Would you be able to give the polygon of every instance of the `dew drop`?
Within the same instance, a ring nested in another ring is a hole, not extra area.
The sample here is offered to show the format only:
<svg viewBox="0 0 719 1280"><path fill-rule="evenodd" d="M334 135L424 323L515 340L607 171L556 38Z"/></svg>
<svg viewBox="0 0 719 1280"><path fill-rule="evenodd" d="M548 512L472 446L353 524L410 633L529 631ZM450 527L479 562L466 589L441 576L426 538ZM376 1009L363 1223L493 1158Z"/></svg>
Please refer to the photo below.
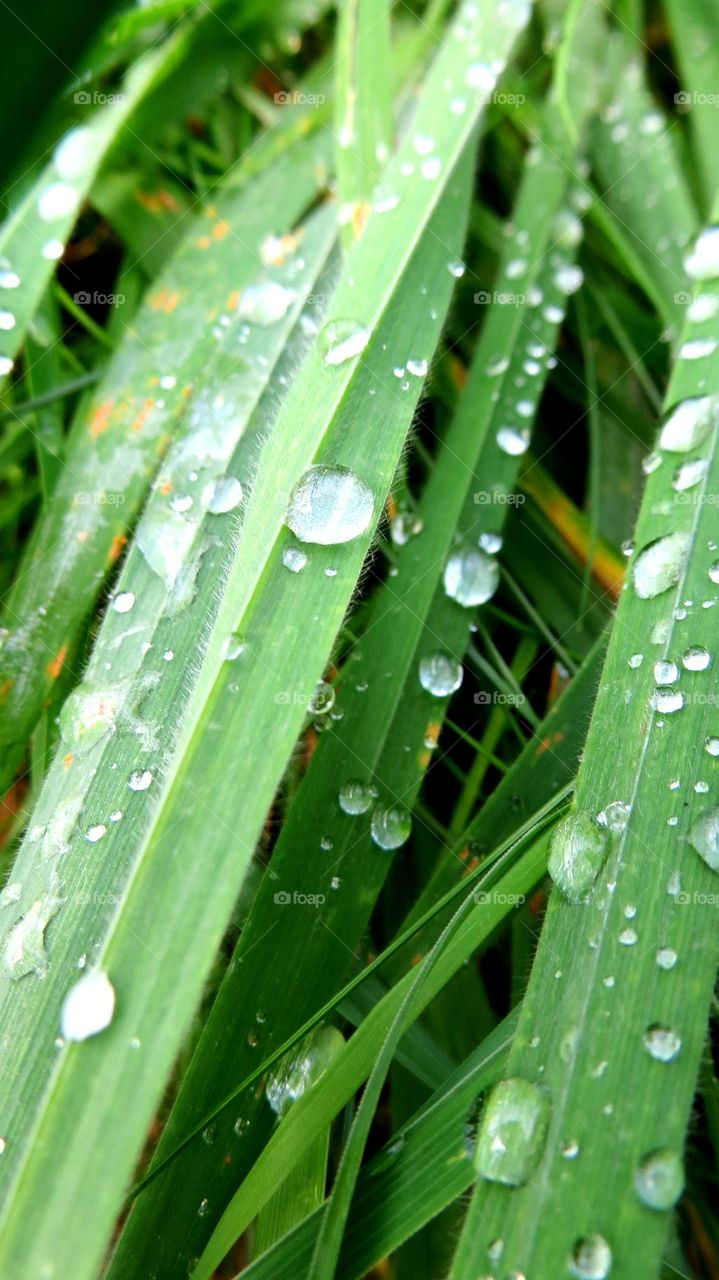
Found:
<svg viewBox="0 0 719 1280"><path fill-rule="evenodd" d="M370 525L374 509L374 500L371 490L351 471L345 468L318 465L309 468L293 488L284 521L302 542L333 545L350 541L364 533Z"/></svg>
<svg viewBox="0 0 719 1280"><path fill-rule="evenodd" d="M370 330L354 321L346 320L337 320L329 322L322 330L319 339L319 344L323 354L325 363L333 366L338 365L360 354L366 347L370 337Z"/></svg>
<svg viewBox="0 0 719 1280"><path fill-rule="evenodd" d="M711 656L708 650L702 646L691 646L684 654L682 658L682 663L685 669L691 671L704 671L709 667L711 660Z"/></svg>
<svg viewBox="0 0 719 1280"><path fill-rule="evenodd" d="M153 780L153 773L149 770L143 771L136 771L132 773L128 781L128 785L131 790L138 792L147 790L150 786Z"/></svg>
<svg viewBox="0 0 719 1280"><path fill-rule="evenodd" d="M257 326L267 327L279 321L284 317L297 296L295 291L271 280L250 286L243 291L237 308L237 314L240 319Z"/></svg>
<svg viewBox="0 0 719 1280"><path fill-rule="evenodd" d="M642 599L651 599L668 590L678 582L687 558L690 542L689 534L682 532L678 532L664 536L650 543L639 553L633 565L632 574L636 594Z"/></svg>
<svg viewBox="0 0 719 1280"><path fill-rule="evenodd" d="M437 652L421 658L419 666L419 680L422 688L435 697L446 697L458 690L462 683L463 677L463 669L461 663L447 653Z"/></svg>
<svg viewBox="0 0 719 1280"><path fill-rule="evenodd" d="M114 611L120 614L128 613L133 607L135 603L135 595L130 591L119 593L112 601L111 606Z"/></svg>
<svg viewBox="0 0 719 1280"><path fill-rule="evenodd" d="M709 867L715 871L719 871L719 808L713 808L706 811L697 818L689 832L688 838L691 845Z"/></svg>
<svg viewBox="0 0 719 1280"><path fill-rule="evenodd" d="M719 396L705 396L685 400L672 410L662 427L659 438L659 447L668 452L679 453L687 452L701 444L709 433L719 422Z"/></svg>
<svg viewBox="0 0 719 1280"><path fill-rule="evenodd" d="M203 493L203 501L208 511L212 514L225 514L236 508L243 499L243 491L241 483L233 476L222 476L217 479L207 486Z"/></svg>
<svg viewBox="0 0 719 1280"><path fill-rule="evenodd" d="M447 595L465 607L473 607L484 603L490 599L496 591L499 580L499 566L493 558L481 550L472 548L459 548L450 555L444 573L444 587Z"/></svg>
<svg viewBox="0 0 719 1280"><path fill-rule="evenodd" d="M655 959L659 968L665 971L669 971L674 968L677 961L677 954L674 949L667 947L661 947L656 952Z"/></svg>
<svg viewBox="0 0 719 1280"><path fill-rule="evenodd" d="M528 450L530 442L530 431L526 428L519 428L507 425L500 428L496 435L496 443L504 453L510 456L521 456Z"/></svg>
<svg viewBox="0 0 719 1280"><path fill-rule="evenodd" d="M305 566L307 562L307 554L299 548L293 547L286 547L282 556L283 565L293 573L299 573Z"/></svg>
<svg viewBox="0 0 719 1280"><path fill-rule="evenodd" d="M339 806L345 814L353 816L361 815L370 809L374 801L374 797L371 787L359 780L350 780L343 785L339 794Z"/></svg>
<svg viewBox="0 0 719 1280"><path fill-rule="evenodd" d="M557 824L552 835L548 867L550 876L568 902L576 904L586 900L605 861L609 848L608 834L588 814L578 812L569 814Z"/></svg>
<svg viewBox="0 0 719 1280"><path fill-rule="evenodd" d="M699 236L692 250L685 259L684 268L691 279L698 280L712 279L719 276L719 227L714 226L704 230Z"/></svg>
<svg viewBox="0 0 719 1280"><path fill-rule="evenodd" d="M487 1180L510 1186L521 1186L529 1180L542 1156L549 1121L550 1105L548 1096L535 1085L524 1079L511 1078L498 1083L491 1093L483 1111L478 1131L475 1152L475 1166L479 1175Z"/></svg>
<svg viewBox="0 0 719 1280"><path fill-rule="evenodd" d="M326 681L320 680L317 685L308 706L308 714L316 716L325 715L331 711L334 705L336 696L334 687Z"/></svg>
<svg viewBox="0 0 719 1280"><path fill-rule="evenodd" d="M642 1203L648 1208L659 1211L667 1210L673 1207L681 1197L684 1187L684 1172L681 1158L676 1152L666 1148L651 1152L642 1159L635 1172L634 1179L635 1190Z"/></svg>
<svg viewBox="0 0 719 1280"><path fill-rule="evenodd" d="M658 1024L654 1024L648 1028L643 1037L643 1045L652 1058L663 1063L672 1062L678 1055L681 1048L681 1039L673 1029Z"/></svg>
<svg viewBox="0 0 719 1280"><path fill-rule="evenodd" d="M613 1259L611 1249L604 1237L597 1233L580 1238L575 1244L569 1262L569 1272L579 1280L606 1280L610 1273Z"/></svg>
<svg viewBox="0 0 719 1280"><path fill-rule="evenodd" d="M61 1013L61 1032L64 1039L71 1041L82 1041L104 1030L112 1021L115 1005L115 991L106 973L98 970L86 973L68 992L63 1003Z"/></svg>
<svg viewBox="0 0 719 1280"><path fill-rule="evenodd" d="M397 804L378 807L373 814L371 822L371 833L372 839L377 846L384 850L390 851L400 847L405 844L411 834L412 824L411 817L407 810Z"/></svg>

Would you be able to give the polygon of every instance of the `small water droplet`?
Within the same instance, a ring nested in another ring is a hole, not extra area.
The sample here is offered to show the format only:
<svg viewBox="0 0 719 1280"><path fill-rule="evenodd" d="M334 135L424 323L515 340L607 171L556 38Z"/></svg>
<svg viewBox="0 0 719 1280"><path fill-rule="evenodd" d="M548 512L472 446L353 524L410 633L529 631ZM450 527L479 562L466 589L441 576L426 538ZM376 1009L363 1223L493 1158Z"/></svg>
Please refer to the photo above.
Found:
<svg viewBox="0 0 719 1280"><path fill-rule="evenodd" d="M305 566L307 562L307 556L305 552L299 548L295 547L288 547L283 551L282 558L283 565L293 573L299 573Z"/></svg>
<svg viewBox="0 0 719 1280"><path fill-rule="evenodd" d="M682 532L677 532L658 539L647 545L638 555L633 565L632 574L636 594L642 599L651 599L666 591L677 583L685 565L690 543L689 534Z"/></svg>
<svg viewBox="0 0 719 1280"><path fill-rule="evenodd" d="M350 780L342 786L339 795L339 805L343 812L352 816L356 816L365 813L372 807L374 796L370 786L358 780Z"/></svg>
<svg viewBox="0 0 719 1280"><path fill-rule="evenodd" d="M132 773L128 781L128 785L131 790L138 792L147 790L150 786L153 780L153 774L149 769L142 771L136 771Z"/></svg>
<svg viewBox="0 0 719 1280"><path fill-rule="evenodd" d="M659 439L659 447L668 452L681 453L690 451L702 443L708 434L719 422L719 396L705 396L685 400L672 410L661 428Z"/></svg>
<svg viewBox="0 0 719 1280"><path fill-rule="evenodd" d="M684 268L692 280L702 280L711 279L719 276L719 227L706 228L698 237L693 248L684 260Z"/></svg>
<svg viewBox="0 0 719 1280"><path fill-rule="evenodd" d="M371 834L373 842L383 850L390 851L398 848L405 844L411 834L412 824L411 816L406 809L398 805L379 806L372 815L371 826Z"/></svg>
<svg viewBox="0 0 719 1280"><path fill-rule="evenodd" d="M583 1237L576 1241L569 1262L569 1272L579 1280L606 1280L610 1273L613 1259L611 1249L604 1237L597 1233Z"/></svg>
<svg viewBox="0 0 719 1280"><path fill-rule="evenodd" d="M712 870L719 871L719 808L713 808L704 812L696 819L689 832L688 838L690 844Z"/></svg>
<svg viewBox="0 0 719 1280"><path fill-rule="evenodd" d="M271 280L250 286L243 290L237 309L237 316L248 323L262 327L267 327L279 321L284 317L297 296L295 291Z"/></svg>
<svg viewBox="0 0 719 1280"><path fill-rule="evenodd" d="M319 344L324 356L324 362L329 365L336 366L360 354L366 347L370 337L370 330L354 321L346 320L336 320L328 323L322 330L319 337Z"/></svg>
<svg viewBox="0 0 719 1280"><path fill-rule="evenodd" d="M128 591L117 594L111 602L111 606L114 611L120 614L128 613L134 607L135 601L135 595L131 592Z"/></svg>
<svg viewBox="0 0 719 1280"><path fill-rule="evenodd" d="M659 968L665 971L669 971L674 968L677 961L677 954L674 949L667 947L661 947L656 952L655 959Z"/></svg>
<svg viewBox="0 0 719 1280"><path fill-rule="evenodd" d="M649 1208L660 1211L671 1209L680 1198L684 1188L684 1172L681 1157L674 1151L665 1148L651 1152L642 1159L635 1172L634 1179L635 1190L642 1203Z"/></svg>
<svg viewBox="0 0 719 1280"><path fill-rule="evenodd" d="M444 572L444 587L447 595L465 607L473 607L484 603L490 599L496 591L499 580L499 567L496 560L481 550L472 548L460 548L451 553Z"/></svg>
<svg viewBox="0 0 719 1280"><path fill-rule="evenodd" d="M681 1047L681 1039L673 1029L659 1024L654 1024L648 1028L643 1037L643 1044L650 1056L659 1062L666 1063L673 1061L679 1054Z"/></svg>
<svg viewBox="0 0 719 1280"><path fill-rule="evenodd" d="M241 483L234 476L222 476L212 482L203 492L203 501L208 511L212 514L225 514L236 508L243 499L243 491Z"/></svg>

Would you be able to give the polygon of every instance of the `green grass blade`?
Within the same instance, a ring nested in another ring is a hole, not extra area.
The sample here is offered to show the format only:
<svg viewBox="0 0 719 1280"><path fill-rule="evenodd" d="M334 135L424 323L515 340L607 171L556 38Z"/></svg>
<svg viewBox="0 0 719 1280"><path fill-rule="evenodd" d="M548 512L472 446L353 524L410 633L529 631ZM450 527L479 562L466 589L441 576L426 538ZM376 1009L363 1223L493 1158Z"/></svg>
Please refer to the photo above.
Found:
<svg viewBox="0 0 719 1280"><path fill-rule="evenodd" d="M719 479L715 398L705 435L676 443L660 433L658 467L650 474L639 518L629 584L620 602L576 790L576 812L593 817L615 802L627 807L606 847L607 858L584 902L574 906L555 888L509 1064L509 1075L542 1084L551 1100L550 1127L533 1177L513 1190L479 1179L452 1274L458 1280L475 1276L493 1240L503 1239L502 1265L544 1278L564 1274L581 1242L599 1235L605 1270L643 1280L656 1275L677 1187L654 1209L640 1190L642 1161L659 1149L679 1165L699 1067L718 954L713 908L716 884L716 809L711 806L713 757L705 745L715 728L707 698L711 677L690 654L694 645L714 659L709 618L716 599L713 577L715 519L712 507ZM708 322L693 320L686 326L665 403L670 413L702 393L716 397L719 363L715 352L693 358L689 343L705 340ZM646 547L673 535L681 554L661 578L642 570ZM702 459L698 482L687 491L673 484L675 469ZM657 663L676 663L678 689L674 695L663 686L668 676ZM696 292L705 294L714 282L711 268ZM577 1144L577 1160L565 1159L566 1143Z"/></svg>
<svg viewBox="0 0 719 1280"><path fill-rule="evenodd" d="M390 22L388 0L342 0L340 7L336 62L335 130L337 141L335 154L340 215L349 242L362 232L368 212L368 202L390 150L393 132L391 101Z"/></svg>
<svg viewBox="0 0 719 1280"><path fill-rule="evenodd" d="M181 29L157 49L148 53L129 71L117 100L103 107L61 139L52 158L15 212L10 215L0 229L0 253L4 266L0 287L4 320L0 340L0 382L10 372L25 335L74 225L80 205L87 195L104 157L123 130L141 100L169 70L183 51L188 39L187 29Z"/></svg>
<svg viewBox="0 0 719 1280"><path fill-rule="evenodd" d="M671 26L671 38L678 59L682 84L674 99L679 108L687 112L702 184L705 210L708 214L719 183L719 164L716 145L716 84L719 69L715 45L715 35L719 22L719 5L713 0L667 0L666 10Z"/></svg>

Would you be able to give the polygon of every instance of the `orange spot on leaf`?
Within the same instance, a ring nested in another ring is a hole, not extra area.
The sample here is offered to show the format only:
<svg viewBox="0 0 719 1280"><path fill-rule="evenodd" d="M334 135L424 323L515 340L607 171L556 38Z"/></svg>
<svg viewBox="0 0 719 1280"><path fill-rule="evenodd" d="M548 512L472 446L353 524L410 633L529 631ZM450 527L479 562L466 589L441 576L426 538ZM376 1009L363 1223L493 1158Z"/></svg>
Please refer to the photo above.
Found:
<svg viewBox="0 0 719 1280"><path fill-rule="evenodd" d="M111 400L101 403L93 413L90 422L90 432L91 438L95 439L105 432L108 428L110 415L113 409L113 402Z"/></svg>
<svg viewBox="0 0 719 1280"><path fill-rule="evenodd" d="M47 675L53 679L57 679L61 673L65 658L67 654L67 645L61 647L55 658L47 665L46 670Z"/></svg>
<svg viewBox="0 0 719 1280"><path fill-rule="evenodd" d="M120 556L124 547L127 542L127 538L125 534L114 535L108 555L108 559L110 563L115 563Z"/></svg>

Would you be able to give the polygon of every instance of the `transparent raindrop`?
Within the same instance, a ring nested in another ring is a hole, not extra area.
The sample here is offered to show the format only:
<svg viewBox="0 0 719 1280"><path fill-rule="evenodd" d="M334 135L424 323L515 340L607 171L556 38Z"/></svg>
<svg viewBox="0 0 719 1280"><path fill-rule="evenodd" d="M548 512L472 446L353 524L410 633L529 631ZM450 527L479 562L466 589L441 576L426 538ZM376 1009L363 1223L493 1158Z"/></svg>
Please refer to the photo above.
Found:
<svg viewBox="0 0 719 1280"><path fill-rule="evenodd" d="M285 519L288 526L302 542L333 545L353 540L366 531L371 522L374 509L374 500L371 490L351 471L345 468L318 465L309 468L294 487L291 494Z"/></svg>
<svg viewBox="0 0 719 1280"><path fill-rule="evenodd" d="M492 1091L483 1110L478 1131L475 1152L475 1166L479 1175L487 1180L510 1186L521 1186L529 1180L535 1170L543 1152L549 1120L550 1104L548 1095L530 1081L520 1078L502 1080Z"/></svg>

